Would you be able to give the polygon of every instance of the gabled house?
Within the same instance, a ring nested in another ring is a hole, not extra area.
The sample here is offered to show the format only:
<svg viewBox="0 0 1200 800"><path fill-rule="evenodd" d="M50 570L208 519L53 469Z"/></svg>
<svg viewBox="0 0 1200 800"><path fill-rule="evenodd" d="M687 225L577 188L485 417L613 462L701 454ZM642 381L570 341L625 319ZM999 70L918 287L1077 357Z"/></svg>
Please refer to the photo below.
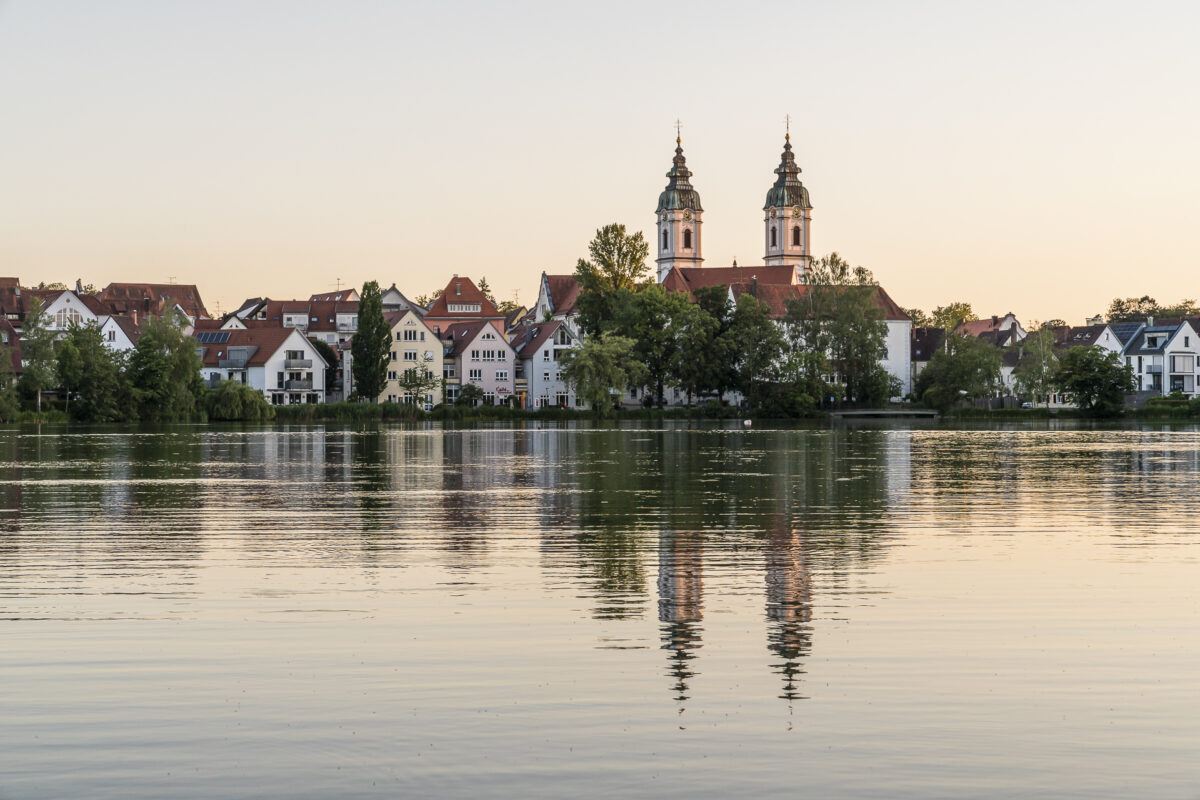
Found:
<svg viewBox="0 0 1200 800"><path fill-rule="evenodd" d="M567 323L562 320L555 319L550 321L537 323L527 319L513 338L512 344L517 353L516 381L515 388L522 407L532 409L552 406L565 408L580 405L573 389L563 378L562 356L564 352L578 345L579 339Z"/></svg>
<svg viewBox="0 0 1200 800"><path fill-rule="evenodd" d="M128 316L105 315L99 318L99 322L101 337L104 344L108 349L121 352L133 349L136 345L141 333L140 327Z"/></svg>
<svg viewBox="0 0 1200 800"><path fill-rule="evenodd" d="M434 389L421 397L416 397L399 383L407 370L424 370L439 378L443 376L444 345L442 341L425 323L421 315L410 308L402 311L386 312L385 317L391 329L391 340L386 387L377 402L402 402L421 405L427 410L442 402L441 388Z"/></svg>
<svg viewBox="0 0 1200 800"><path fill-rule="evenodd" d="M424 315L426 323L434 330L443 334L450 326L460 322L468 322L486 320L503 323L505 315L497 310L496 306L487 298L469 278L455 275L450 281L437 299L432 302Z"/></svg>
<svg viewBox="0 0 1200 800"><path fill-rule="evenodd" d="M1200 392L1200 338L1192 324L1187 320L1157 321L1150 319L1131 340L1123 353L1126 364L1133 368L1137 392L1162 395L1178 392L1193 398Z"/></svg>
<svg viewBox="0 0 1200 800"><path fill-rule="evenodd" d="M209 317L197 287L192 285L134 283L110 283L97 296L111 314L132 316L137 313L139 320L149 316L162 316L172 308L177 308L193 324L197 319Z"/></svg>
<svg viewBox="0 0 1200 800"><path fill-rule="evenodd" d="M328 365L310 341L296 328L263 327L240 330L197 331L194 336L202 362L201 373L208 387L217 387L222 380L237 380L261 391L271 403L277 405L325 402L325 375Z"/></svg>
<svg viewBox="0 0 1200 800"><path fill-rule="evenodd" d="M330 292L310 295L309 302L358 302L360 298L359 294L355 288L348 288Z"/></svg>
<svg viewBox="0 0 1200 800"><path fill-rule="evenodd" d="M381 294L381 304L384 312L403 312L408 310L412 310L424 316L425 309L418 304L409 300L403 293L399 291L394 283L391 287L385 290Z"/></svg>
<svg viewBox="0 0 1200 800"><path fill-rule="evenodd" d="M576 313L575 305L581 293L582 287L573 275L549 275L543 271L539 285L538 298L533 308L531 316L534 323L552 320L567 322L573 330L578 330L573 320Z"/></svg>
<svg viewBox="0 0 1200 800"><path fill-rule="evenodd" d="M961 323L955 330L956 334L984 339L999 347L1007 347L1024 339L1027 333L1013 313L1010 312L1002 316L993 315L989 318Z"/></svg>
<svg viewBox="0 0 1200 800"><path fill-rule="evenodd" d="M28 311L28 301L37 296L41 301L51 330L66 331L72 324L79 325L99 322L99 317L106 314L102 304L90 295L79 295L70 290L25 290L26 311Z"/></svg>
<svg viewBox="0 0 1200 800"><path fill-rule="evenodd" d="M440 334L444 347L443 373L446 380L446 403L456 402L462 387L472 383L483 391L485 405L498 405L508 401L514 395L516 359L516 353L505 337L499 320L480 320L450 325Z"/></svg>
<svg viewBox="0 0 1200 800"><path fill-rule="evenodd" d="M936 327L913 327L911 333L910 355L911 371L911 380L914 386L920 373L928 364L936 352L942 348L945 343L946 333L944 328Z"/></svg>

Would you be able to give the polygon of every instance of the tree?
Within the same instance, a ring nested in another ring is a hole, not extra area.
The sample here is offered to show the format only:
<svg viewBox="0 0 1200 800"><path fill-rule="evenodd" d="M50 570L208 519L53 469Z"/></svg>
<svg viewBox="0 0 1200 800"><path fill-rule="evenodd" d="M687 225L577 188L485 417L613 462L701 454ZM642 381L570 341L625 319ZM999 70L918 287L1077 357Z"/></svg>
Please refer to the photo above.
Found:
<svg viewBox="0 0 1200 800"><path fill-rule="evenodd" d="M1054 318L1043 322L1038 326L1042 329L1053 329L1057 328L1068 327L1067 323L1063 319Z"/></svg>
<svg viewBox="0 0 1200 800"><path fill-rule="evenodd" d="M120 420L126 416L129 405L121 402L128 395L127 378L117 355L105 346L100 329L93 321L84 325L72 324L57 346L57 374L65 393L67 413L74 419L87 422L106 422Z"/></svg>
<svg viewBox="0 0 1200 800"><path fill-rule="evenodd" d="M887 402L891 391L890 377L881 364L886 355L887 326L882 308L877 301L879 287L870 271L862 267L852 267L835 252L813 263L808 274L808 285L803 297L789 301L787 319L795 347L819 354L827 359L824 380L828 383L842 383L846 400L871 405Z"/></svg>
<svg viewBox="0 0 1200 800"><path fill-rule="evenodd" d="M785 342L782 332L771 318L769 307L750 294L743 294L738 298L729 329L725 335L733 357L734 373L737 387L751 408L761 408L771 386L778 378Z"/></svg>
<svg viewBox="0 0 1200 800"><path fill-rule="evenodd" d="M1058 365L1058 360L1055 350L1055 336L1053 328L1044 327L1028 335L1020 344L1021 353L1013 374L1020 394L1029 398L1032 403L1047 402L1055 386L1055 375Z"/></svg>
<svg viewBox="0 0 1200 800"><path fill-rule="evenodd" d="M640 385L647 379L647 373L644 365L634 355L635 344L632 339L609 332L588 338L579 345L564 352L562 358L564 379L574 388L577 396L584 399L596 414L605 415L614 408L626 387Z"/></svg>
<svg viewBox="0 0 1200 800"><path fill-rule="evenodd" d="M1110 304L1107 314L1107 321L1111 323L1134 320L1140 320L1158 314L1159 306L1156 300L1147 295L1138 298L1115 298Z"/></svg>
<svg viewBox="0 0 1200 800"><path fill-rule="evenodd" d="M427 307L439 298L442 294L444 290L441 287L428 293L419 295L414 298L415 303L424 307Z"/></svg>
<svg viewBox="0 0 1200 800"><path fill-rule="evenodd" d="M664 385L667 381L678 377L680 360L683 356L683 333L691 324L699 324L699 309L691 303L685 294L668 291L658 285L650 285L631 295L623 317L618 322L619 333L634 340L634 356L645 366L648 384L653 391L655 402L662 403Z"/></svg>
<svg viewBox="0 0 1200 800"><path fill-rule="evenodd" d="M478 288L481 293L486 298L494 305L498 304L488 282L486 276L481 276L480 280L478 284Z"/></svg>
<svg viewBox="0 0 1200 800"><path fill-rule="evenodd" d="M933 326L943 328L949 334L956 330L962 323L979 319L968 302L951 302L945 306L940 306L934 309L931 316Z"/></svg>
<svg viewBox="0 0 1200 800"><path fill-rule="evenodd" d="M32 297L23 323L21 348L22 364L20 387L25 394L35 396L35 409L40 415L42 402L42 392L52 387L56 381L55 332L49 328L50 321L39 298Z"/></svg>
<svg viewBox="0 0 1200 800"><path fill-rule="evenodd" d="M462 386L455 403L458 406L473 407L478 405L484 400L484 391L477 385L468 383Z"/></svg>
<svg viewBox="0 0 1200 800"><path fill-rule="evenodd" d="M1078 346L1070 349L1061 359L1056 375L1056 382L1061 391L1082 410L1101 415L1115 415L1123 409L1125 393L1134 391L1135 386L1132 368L1124 363L1118 353L1087 346Z"/></svg>
<svg viewBox="0 0 1200 800"><path fill-rule="evenodd" d="M130 357L127 370L130 380L132 401L140 419L166 422L192 419L200 415L205 391L200 373L202 362L194 340L185 336L172 316L165 319L149 317L143 325L141 335Z"/></svg>
<svg viewBox="0 0 1200 800"><path fill-rule="evenodd" d="M922 310L918 308L903 309L911 320L914 328L919 327L932 327L934 323L932 318Z"/></svg>
<svg viewBox="0 0 1200 800"><path fill-rule="evenodd" d="M443 386L443 377L435 374L423 365L404 369L400 374L398 383L405 392L412 395L414 403L419 406L423 405L425 396L430 395Z"/></svg>
<svg viewBox="0 0 1200 800"><path fill-rule="evenodd" d="M972 400L991 396L1000 378L1001 357L998 349L986 341L956 334L947 334L946 347L936 352L918 377L914 392L927 406L944 410L961 400Z"/></svg>
<svg viewBox="0 0 1200 800"><path fill-rule="evenodd" d="M330 345L321 339L310 337L309 341L317 352L325 361L327 365L325 372L325 390L327 394L333 391L336 384L339 362L338 355Z"/></svg>
<svg viewBox="0 0 1200 800"><path fill-rule="evenodd" d="M376 280L365 283L360 294L358 324L351 346L355 395L368 402L376 402L386 387L391 340L391 331L383 314L380 289Z"/></svg>
<svg viewBox="0 0 1200 800"><path fill-rule="evenodd" d="M206 398L206 407L209 420L248 421L265 421L275 418L275 409L266 399L263 393L240 381L222 380L215 389L208 391Z"/></svg>
<svg viewBox="0 0 1200 800"><path fill-rule="evenodd" d="M574 276L582 288L576 306L581 327L589 334L596 334L612 328L614 320L619 317L631 292L648 277L647 259L649 248L641 232L627 236L625 225L614 223L597 230L595 237L589 245L590 260L579 259Z"/></svg>
<svg viewBox="0 0 1200 800"><path fill-rule="evenodd" d="M14 354L12 345L5 343L0 345L0 422L13 422L18 420L20 412L20 407L14 371Z"/></svg>

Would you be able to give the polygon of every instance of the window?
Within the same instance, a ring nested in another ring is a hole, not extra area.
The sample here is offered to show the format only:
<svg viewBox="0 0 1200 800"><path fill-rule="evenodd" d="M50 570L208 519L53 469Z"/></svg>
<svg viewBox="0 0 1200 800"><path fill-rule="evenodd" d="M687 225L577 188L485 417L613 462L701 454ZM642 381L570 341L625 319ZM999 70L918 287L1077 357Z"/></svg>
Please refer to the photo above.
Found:
<svg viewBox="0 0 1200 800"><path fill-rule="evenodd" d="M1185 347L1190 346L1189 340L1189 336L1185 336L1184 339L1184 345Z"/></svg>
<svg viewBox="0 0 1200 800"><path fill-rule="evenodd" d="M478 381L482 381L482 373L481 369L477 368L473 368L469 370L469 376L468 380L472 382Z"/></svg>
<svg viewBox="0 0 1200 800"><path fill-rule="evenodd" d="M397 332L395 337L396 341L402 341L402 334L401 332Z"/></svg>
<svg viewBox="0 0 1200 800"><path fill-rule="evenodd" d="M689 229L685 229L684 234L684 249L692 250L692 231Z"/></svg>
<svg viewBox="0 0 1200 800"><path fill-rule="evenodd" d="M277 388L284 389L285 376L285 372L277 372Z"/></svg>
<svg viewBox="0 0 1200 800"><path fill-rule="evenodd" d="M404 361L417 361L417 350L404 350Z"/></svg>
<svg viewBox="0 0 1200 800"><path fill-rule="evenodd" d="M799 225L795 225L793 228L792 237L792 243L794 247L799 247L801 243L801 230Z"/></svg>
<svg viewBox="0 0 1200 800"><path fill-rule="evenodd" d="M548 372L544 372L543 375L543 379L545 382L549 382L550 378L550 373Z"/></svg>
<svg viewBox="0 0 1200 800"><path fill-rule="evenodd" d="M494 392L485 392L483 396L483 405L495 405L496 398Z"/></svg>
<svg viewBox="0 0 1200 800"><path fill-rule="evenodd" d="M480 360L480 351L474 349L470 351L470 360L474 362Z"/></svg>
<svg viewBox="0 0 1200 800"><path fill-rule="evenodd" d="M543 350L543 360L548 362L551 358L551 354L549 350L547 349L548 350Z"/></svg>
<svg viewBox="0 0 1200 800"><path fill-rule="evenodd" d="M115 342L115 330L109 329L107 332L107 341L111 342ZM4 332L3 337L3 342L6 343L8 342L8 334Z"/></svg>
<svg viewBox="0 0 1200 800"><path fill-rule="evenodd" d="M403 331L404 341L417 341L417 334L418 332L414 329L408 329Z"/></svg>
<svg viewBox="0 0 1200 800"><path fill-rule="evenodd" d="M509 378L509 374L508 370L501 370L497 369L495 373L495 380L499 382L506 382Z"/></svg>
<svg viewBox="0 0 1200 800"><path fill-rule="evenodd" d="M664 229L662 233L662 248L664 251L668 249L668 232Z"/></svg>
<svg viewBox="0 0 1200 800"><path fill-rule="evenodd" d="M479 313L481 310L481 304L477 303L472 304L448 303L448 309L450 313Z"/></svg>
<svg viewBox="0 0 1200 800"><path fill-rule="evenodd" d="M777 233L776 228L772 226L770 229L770 247L773 248L777 246Z"/></svg>
<svg viewBox="0 0 1200 800"><path fill-rule="evenodd" d="M390 354L390 360L392 361L396 361L397 359L397 355L396 351L390 351L389 356Z"/></svg>
<svg viewBox="0 0 1200 800"><path fill-rule="evenodd" d="M446 379L451 379L456 377L456 369L454 363L445 363L443 366L443 377Z"/></svg>
<svg viewBox="0 0 1200 800"><path fill-rule="evenodd" d="M387 372L387 379L390 381L394 381L398 380L398 374L396 370L392 370Z"/></svg>

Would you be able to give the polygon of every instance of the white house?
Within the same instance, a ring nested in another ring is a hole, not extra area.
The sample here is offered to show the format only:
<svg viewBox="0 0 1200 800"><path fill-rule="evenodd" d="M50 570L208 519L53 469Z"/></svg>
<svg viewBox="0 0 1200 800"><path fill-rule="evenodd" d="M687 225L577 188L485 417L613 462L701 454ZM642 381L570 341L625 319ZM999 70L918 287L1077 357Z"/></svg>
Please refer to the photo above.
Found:
<svg viewBox="0 0 1200 800"><path fill-rule="evenodd" d="M548 322L535 323L528 320L513 340L513 346L517 351L517 390L520 395L523 381L525 394L523 399L525 408L560 407L574 407L580 404L573 389L563 378L562 354L579 343L578 338L564 321L556 319Z"/></svg>
<svg viewBox="0 0 1200 800"><path fill-rule="evenodd" d="M1126 364L1133 368L1137 391L1164 395L1176 392L1192 397L1200 395L1200 336L1188 320L1162 324L1150 319L1131 340L1123 353Z"/></svg>
<svg viewBox="0 0 1200 800"><path fill-rule="evenodd" d="M237 380L261 391L270 402L276 405L325 402L325 373L329 366L305 336L294 328L261 327L244 330L204 330L196 333L195 337L202 360L202 374L207 385L214 388L223 380Z"/></svg>
<svg viewBox="0 0 1200 800"><path fill-rule="evenodd" d="M122 315L105 315L99 318L99 322L101 337L104 344L108 349L119 352L129 351L135 347L141 333L140 328L131 317Z"/></svg>

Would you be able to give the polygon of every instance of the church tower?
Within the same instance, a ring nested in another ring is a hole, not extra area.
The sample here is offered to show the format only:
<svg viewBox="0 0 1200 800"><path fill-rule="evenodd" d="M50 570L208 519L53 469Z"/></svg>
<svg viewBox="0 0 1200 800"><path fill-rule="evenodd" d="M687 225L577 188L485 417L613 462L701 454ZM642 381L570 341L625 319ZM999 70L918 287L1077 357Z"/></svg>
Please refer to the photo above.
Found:
<svg viewBox="0 0 1200 800"><path fill-rule="evenodd" d="M673 267L702 267L701 246L701 225L702 209L699 196L688 180L692 174L687 168L681 145L681 138L677 136L677 145L672 169L667 173L669 181L665 189L660 195L656 211L657 221L656 258L658 283L662 282Z"/></svg>
<svg viewBox="0 0 1200 800"><path fill-rule="evenodd" d="M769 266L787 265L798 268L798 276L802 277L807 270L811 260L810 249L810 231L811 205L808 192L799 179L800 168L796 165L792 150L789 131L786 137L780 165L775 169L776 181L767 194L765 208L765 237L766 249L765 264Z"/></svg>

